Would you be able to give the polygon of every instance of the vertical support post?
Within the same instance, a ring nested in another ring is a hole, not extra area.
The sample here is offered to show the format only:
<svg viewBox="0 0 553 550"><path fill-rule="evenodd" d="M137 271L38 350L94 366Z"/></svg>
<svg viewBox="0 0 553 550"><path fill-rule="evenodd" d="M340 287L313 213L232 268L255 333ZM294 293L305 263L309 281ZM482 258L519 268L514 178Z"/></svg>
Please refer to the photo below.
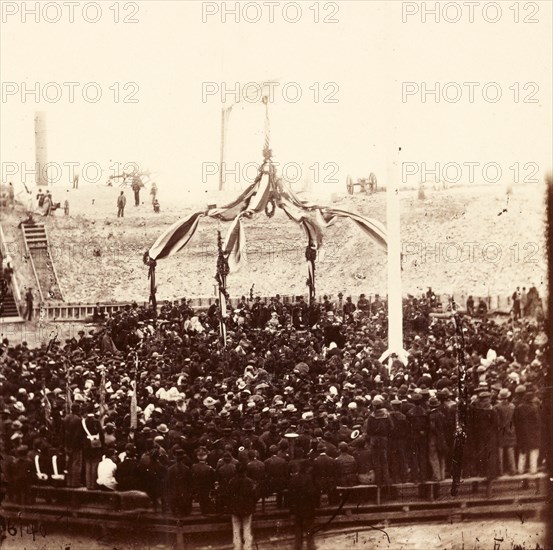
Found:
<svg viewBox="0 0 553 550"><path fill-rule="evenodd" d="M402 299L401 266L400 204L399 191L401 176L400 148L396 148L392 153L392 157L389 159L386 189L387 195L387 297L388 319L388 348L380 358L380 362L388 358L388 370L391 366L392 354L396 354L403 363L407 363L407 354L403 346L403 322Z"/></svg>
<svg viewBox="0 0 553 550"><path fill-rule="evenodd" d="M223 107L221 111L221 130L220 153L219 178L219 191L224 190L224 170L226 154L226 149L227 129L229 117L232 109L232 105L229 107Z"/></svg>
<svg viewBox="0 0 553 550"><path fill-rule="evenodd" d="M35 177L37 186L48 186L48 176L45 168L48 161L47 148L47 133L46 112L36 111L34 119L35 143L35 165L36 173Z"/></svg>
<svg viewBox="0 0 553 550"><path fill-rule="evenodd" d="M399 150L393 156L390 163L387 186L387 225L388 247L388 265L387 269L388 285L388 346L392 351L403 350L403 322L402 299L401 264L400 206L399 189L399 182L397 178L399 171Z"/></svg>
<svg viewBox="0 0 553 550"><path fill-rule="evenodd" d="M219 191L222 191L224 186L223 177L223 169L225 157L225 152L226 130L226 119L225 108L223 107L221 111L221 133L220 152L219 175Z"/></svg>

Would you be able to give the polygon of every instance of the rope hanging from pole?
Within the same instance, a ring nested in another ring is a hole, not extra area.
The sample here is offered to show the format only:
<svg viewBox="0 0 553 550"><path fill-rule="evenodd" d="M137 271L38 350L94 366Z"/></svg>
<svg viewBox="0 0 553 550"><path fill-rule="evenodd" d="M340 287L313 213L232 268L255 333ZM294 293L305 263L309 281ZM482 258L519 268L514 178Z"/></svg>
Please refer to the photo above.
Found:
<svg viewBox="0 0 553 550"><path fill-rule="evenodd" d="M157 264L156 260L150 258L148 250L143 254L143 261L146 266L148 266L148 278L150 281L150 290L149 301L151 304L154 312L154 316L157 317L157 303L156 294L157 290L155 276L155 271Z"/></svg>
<svg viewBox="0 0 553 550"><path fill-rule="evenodd" d="M227 303L230 299L226 287L226 279L230 271L228 260L223 249L223 242L221 233L219 230L217 233L217 241L218 251L216 279L218 284L219 302L219 312L220 334L223 345L226 346L226 328L225 319L227 311L226 309Z"/></svg>
<svg viewBox="0 0 553 550"><path fill-rule="evenodd" d="M310 240L306 248L305 253L306 260L308 263L308 277L306 283L309 289L309 305L313 304L316 296L315 279L315 261L317 257L317 249L315 244Z"/></svg>
<svg viewBox="0 0 553 550"><path fill-rule="evenodd" d="M451 468L452 474L451 496L457 496L462 474L463 457L465 442L467 438L467 423L469 398L466 377L467 379L467 367L465 355L465 344L462 319L462 315L457 311L454 299L452 298L453 321L455 326L456 337L455 346L457 354L458 364L457 368L458 380L458 403L456 415L456 424L452 464Z"/></svg>

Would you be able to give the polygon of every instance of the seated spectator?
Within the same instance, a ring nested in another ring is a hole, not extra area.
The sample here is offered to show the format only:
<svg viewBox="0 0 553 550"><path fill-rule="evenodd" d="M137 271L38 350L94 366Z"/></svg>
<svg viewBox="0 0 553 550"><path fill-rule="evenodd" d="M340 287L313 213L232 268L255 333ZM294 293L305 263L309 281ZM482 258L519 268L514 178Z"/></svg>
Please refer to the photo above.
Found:
<svg viewBox="0 0 553 550"><path fill-rule="evenodd" d="M115 448L108 448L102 458L102 459L98 465L97 475L97 479L96 481L101 490L116 490L118 484L116 479L117 463L117 452Z"/></svg>

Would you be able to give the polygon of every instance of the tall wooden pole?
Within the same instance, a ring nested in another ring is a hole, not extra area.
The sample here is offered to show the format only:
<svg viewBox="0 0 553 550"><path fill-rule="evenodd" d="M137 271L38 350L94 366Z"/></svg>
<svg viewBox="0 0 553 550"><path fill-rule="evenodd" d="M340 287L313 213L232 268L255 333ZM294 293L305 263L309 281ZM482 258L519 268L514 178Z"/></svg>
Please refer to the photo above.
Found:
<svg viewBox="0 0 553 550"><path fill-rule="evenodd" d="M46 171L46 165L48 161L47 148L47 134L46 113L37 111L34 118L35 144L35 159L36 181L37 186L48 186L48 177Z"/></svg>
<svg viewBox="0 0 553 550"><path fill-rule="evenodd" d="M233 105L227 107L223 107L221 111L221 130L220 153L219 178L219 191L222 191L224 188L224 176L226 153L226 149L227 129L229 117L232 109Z"/></svg>

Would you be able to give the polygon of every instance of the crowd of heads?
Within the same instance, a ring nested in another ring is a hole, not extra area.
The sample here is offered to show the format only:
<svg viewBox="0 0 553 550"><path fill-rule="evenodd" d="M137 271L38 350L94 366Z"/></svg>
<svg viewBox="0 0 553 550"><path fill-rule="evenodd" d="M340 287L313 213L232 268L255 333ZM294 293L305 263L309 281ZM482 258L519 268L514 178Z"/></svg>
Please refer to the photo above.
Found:
<svg viewBox="0 0 553 550"><path fill-rule="evenodd" d="M33 350L26 343L11 345L8 340L2 341L0 386L4 447L9 455L48 451L64 453L63 420L70 410L79 415L95 415L109 437L104 439L104 453L142 452L163 448L170 462L184 455L192 463L208 456L214 461L231 461L252 450L261 461L283 448L293 459L332 449L336 454L370 446L369 419L421 405L427 413L446 406L455 411L459 388L459 358L466 364L466 385L471 407L486 409L501 402L526 396L536 405L540 403L545 372L544 351L547 344L543 324L533 319L502 318L435 315L436 296L429 294L404 301L404 344L409 356L406 365L394 354L389 362L380 360L387 347L387 306L385 300L362 297L355 301L327 298L311 307L301 298L287 304L278 296L268 300L241 298L225 318L226 342L222 341L220 312L216 304L203 312L194 311L186 300L164 303L157 311L135 304L106 317L102 325L63 342L50 341ZM136 385L136 429L131 405ZM289 449L296 435L304 442Z"/></svg>

